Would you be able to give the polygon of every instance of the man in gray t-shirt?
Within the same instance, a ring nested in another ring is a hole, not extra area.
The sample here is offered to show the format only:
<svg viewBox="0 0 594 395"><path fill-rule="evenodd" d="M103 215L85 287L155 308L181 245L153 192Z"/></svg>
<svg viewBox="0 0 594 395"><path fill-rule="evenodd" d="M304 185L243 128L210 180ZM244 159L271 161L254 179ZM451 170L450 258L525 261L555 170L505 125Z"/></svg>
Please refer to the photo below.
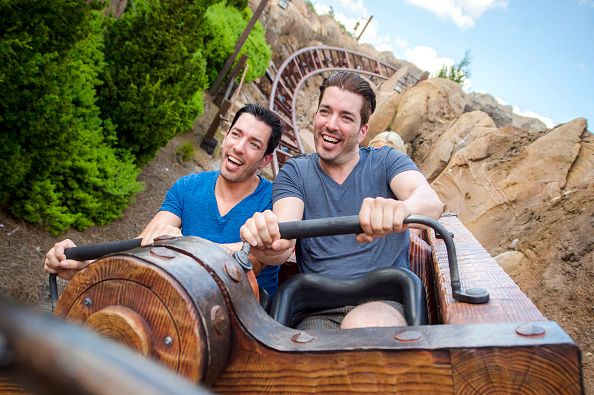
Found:
<svg viewBox="0 0 594 395"><path fill-rule="evenodd" d="M302 219L311 219L357 215L364 199L368 197L381 197L397 199L390 188L390 181L399 174L405 171L418 171L416 166L407 156L387 147L379 149L360 148L358 163L343 183L339 184L326 174L320 164L319 156L315 154L293 159L287 162L278 175L273 186L273 204L283 199L295 197L305 202ZM374 269L394 266L409 268L408 259L408 248L409 242L408 231L388 234L384 237L374 238L370 243L358 244L352 235L341 235L302 239L297 241L296 254L300 271L306 273L317 273L336 278L349 278L361 276Z"/></svg>
<svg viewBox="0 0 594 395"><path fill-rule="evenodd" d="M266 264L281 264L289 258L296 241L281 239L277 223L339 215L352 215L358 213L363 232L354 238L359 245L347 236L301 241L297 251L297 258L302 270L341 278L361 275L375 268L389 266L408 266L406 250L408 246L408 236L403 220L413 213L438 218L442 212L442 203L414 164L406 157L388 148L377 150L361 149L360 144L367 135L369 118L375 109L375 95L369 83L357 74L342 71L325 78L320 88L319 102L313 125L316 154L289 160L279 174L273 187L273 210L257 213L241 227L241 237L252 245L252 254ZM373 314L369 314L368 326L376 325ZM345 256L353 253L357 255L355 259Z"/></svg>

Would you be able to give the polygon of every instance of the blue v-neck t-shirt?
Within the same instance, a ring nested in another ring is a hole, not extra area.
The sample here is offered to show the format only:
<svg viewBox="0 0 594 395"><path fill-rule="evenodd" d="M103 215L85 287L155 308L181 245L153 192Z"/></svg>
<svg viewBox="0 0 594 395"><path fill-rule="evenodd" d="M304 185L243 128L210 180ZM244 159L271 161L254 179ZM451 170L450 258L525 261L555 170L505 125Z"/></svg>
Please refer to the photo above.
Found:
<svg viewBox="0 0 594 395"><path fill-rule="evenodd" d="M225 215L221 217L215 197L215 186L220 171L205 171L199 173L189 174L179 179L168 191L160 210L170 212L181 218L182 222L181 232L185 236L197 236L220 244L240 242L240 227L256 212L261 212L272 208L272 182L259 176L260 181L255 191L236 205ZM272 298L278 286L278 266L266 266L257 276L258 284L267 291Z"/></svg>

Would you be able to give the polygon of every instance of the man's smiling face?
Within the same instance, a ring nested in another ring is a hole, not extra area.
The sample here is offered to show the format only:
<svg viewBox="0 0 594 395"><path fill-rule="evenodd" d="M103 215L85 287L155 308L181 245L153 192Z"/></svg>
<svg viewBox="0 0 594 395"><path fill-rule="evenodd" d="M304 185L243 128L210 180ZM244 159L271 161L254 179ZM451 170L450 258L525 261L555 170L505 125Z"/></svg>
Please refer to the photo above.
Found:
<svg viewBox="0 0 594 395"><path fill-rule="evenodd" d="M359 95L331 85L325 91L314 119L315 146L320 159L331 165L342 165L355 157L360 143L367 133L367 125L361 125L361 109L364 99Z"/></svg>
<svg viewBox="0 0 594 395"><path fill-rule="evenodd" d="M255 176L256 172L270 161L269 155L265 155L268 143L271 133L271 127L259 120L253 115L249 113L243 113L237 120L233 126L226 134L222 144L221 155L221 175L227 182L243 182Z"/></svg>

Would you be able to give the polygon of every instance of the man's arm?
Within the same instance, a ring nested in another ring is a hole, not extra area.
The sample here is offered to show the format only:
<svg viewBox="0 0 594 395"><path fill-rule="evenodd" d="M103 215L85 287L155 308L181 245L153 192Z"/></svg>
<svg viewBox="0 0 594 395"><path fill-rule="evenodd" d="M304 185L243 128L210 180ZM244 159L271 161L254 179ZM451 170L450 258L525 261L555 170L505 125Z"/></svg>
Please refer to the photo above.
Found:
<svg viewBox="0 0 594 395"><path fill-rule="evenodd" d="M410 211L409 215L415 214L428 216L438 220L443 212L443 204L436 193L421 173L417 171L405 171L395 176L390 183L390 188L399 200L403 201L408 207Z"/></svg>
<svg viewBox="0 0 594 395"><path fill-rule="evenodd" d="M403 231L406 227L402 222L409 216L415 214L428 216L437 219L442 215L443 205L436 193L421 173L413 170L400 173L391 180L390 187L394 194L399 200L380 198L366 198L363 202L359 215L360 222L364 233L357 235L357 242L370 242L374 237L383 236L390 233Z"/></svg>
<svg viewBox="0 0 594 395"><path fill-rule="evenodd" d="M273 206L273 211L268 210L262 213L255 213L241 228L240 232L242 239L248 242L252 247L252 254L261 262L268 265L279 265L285 262L291 255L295 244L295 240L291 240L281 239L278 222L295 221L303 219L304 205L303 201L295 197L280 198Z"/></svg>
<svg viewBox="0 0 594 395"><path fill-rule="evenodd" d="M44 261L44 270L49 273L56 273L62 278L68 280L72 278L75 273L81 270L90 264L93 260L82 261L78 261L66 258L64 251L68 248L76 247L75 243L68 238L55 244L46 254ZM174 214L166 211L159 211L139 236L143 238L142 245L151 244L156 236L167 234L175 236L180 236L181 219Z"/></svg>

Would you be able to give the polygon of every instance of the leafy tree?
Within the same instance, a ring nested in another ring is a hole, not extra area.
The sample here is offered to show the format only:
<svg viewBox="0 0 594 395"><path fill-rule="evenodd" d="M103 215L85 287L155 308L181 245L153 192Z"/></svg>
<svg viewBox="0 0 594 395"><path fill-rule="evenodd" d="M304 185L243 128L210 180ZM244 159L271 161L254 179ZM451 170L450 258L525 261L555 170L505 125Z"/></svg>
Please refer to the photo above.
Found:
<svg viewBox="0 0 594 395"><path fill-rule="evenodd" d="M208 66L208 78L210 85L214 82L219 72L226 60L234 51L236 43L254 13L249 7L241 11L227 5L223 1L210 7L206 13L206 20L205 53ZM265 39L265 30L261 23L257 22L252 30L239 54L238 59L242 54L246 54L248 58L247 64L249 65L245 81L250 82L264 74L269 64L272 52Z"/></svg>
<svg viewBox="0 0 594 395"><path fill-rule="evenodd" d="M116 128L119 146L130 150L139 164L147 163L160 147L164 146L172 137L189 129L193 121L203 110L202 92L206 85L206 63L203 50L204 13L212 0L144 0L135 2L135 7L129 7L119 19L109 20L105 35L105 57L108 64L104 78L105 83L99 90L99 104L104 119L111 119Z"/></svg>
<svg viewBox="0 0 594 395"><path fill-rule="evenodd" d="M129 156L112 148L115 136L111 123L100 120L99 110L95 103L95 89L100 83L98 76L105 64L102 55L101 14L96 11L104 6L103 2L66 0L21 0L0 2L0 88L3 93L0 98L0 203L16 216L43 225L55 234L71 226L82 229L92 225L105 223L119 216L134 194L142 188L136 180L138 171Z"/></svg>
<svg viewBox="0 0 594 395"><path fill-rule="evenodd" d="M457 63L451 66L443 65L439 72L438 71L437 77L451 80L461 85L463 84L464 80L471 76L470 66L471 60L470 51L467 50L463 58Z"/></svg>

